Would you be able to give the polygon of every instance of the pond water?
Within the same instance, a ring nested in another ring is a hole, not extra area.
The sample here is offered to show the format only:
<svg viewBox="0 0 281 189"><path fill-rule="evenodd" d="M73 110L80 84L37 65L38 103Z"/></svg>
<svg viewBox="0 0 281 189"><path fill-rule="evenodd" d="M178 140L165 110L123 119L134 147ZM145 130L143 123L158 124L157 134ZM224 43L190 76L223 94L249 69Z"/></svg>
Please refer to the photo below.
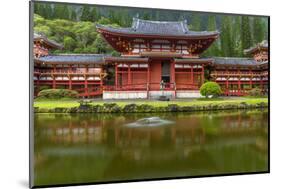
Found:
<svg viewBox="0 0 281 189"><path fill-rule="evenodd" d="M35 152L34 156L35 178L35 185L48 185L127 180L189 176L198 176L222 174L254 172L263 172L268 170L268 111L255 110L253 111L231 111L161 114L35 114ZM146 120L150 117L157 117L151 122ZM169 121L164 124L160 121Z"/></svg>

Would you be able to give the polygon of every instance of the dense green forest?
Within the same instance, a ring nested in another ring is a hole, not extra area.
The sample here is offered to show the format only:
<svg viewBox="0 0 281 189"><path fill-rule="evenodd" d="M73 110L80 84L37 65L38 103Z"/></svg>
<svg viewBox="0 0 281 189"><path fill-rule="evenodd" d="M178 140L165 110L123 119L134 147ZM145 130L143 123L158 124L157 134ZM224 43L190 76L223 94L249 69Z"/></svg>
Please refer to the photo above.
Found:
<svg viewBox="0 0 281 189"><path fill-rule="evenodd" d="M268 21L266 17L245 16L235 15L217 14L183 11L165 10L134 8L111 7L107 6L79 5L52 3L35 2L34 13L34 31L45 34L47 37L64 45L64 50L55 51L55 53L106 53L118 55L103 39L96 31L95 24L111 25L115 27L130 27L133 17L137 17L148 20L177 21L187 19L189 30L202 31L211 31L216 30L220 31L220 37L202 56L245 56L243 50L252 46L268 38Z"/></svg>

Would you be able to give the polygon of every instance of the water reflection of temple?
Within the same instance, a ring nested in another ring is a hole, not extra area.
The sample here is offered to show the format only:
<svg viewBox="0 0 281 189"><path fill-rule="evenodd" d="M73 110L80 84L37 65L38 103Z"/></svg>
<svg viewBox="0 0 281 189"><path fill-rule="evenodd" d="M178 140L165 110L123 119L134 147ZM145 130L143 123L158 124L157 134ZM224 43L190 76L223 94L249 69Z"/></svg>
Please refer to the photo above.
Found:
<svg viewBox="0 0 281 189"><path fill-rule="evenodd" d="M64 124L58 127L45 127L42 132L43 136L45 136L51 141L57 143L86 143L84 142L91 143L101 143L103 140L103 129L102 125L98 124L99 125L88 123L90 122L85 121L79 124L80 125L74 124L71 120L69 121L68 121Z"/></svg>
<svg viewBox="0 0 281 189"><path fill-rule="evenodd" d="M95 144L104 144L122 148L123 147L130 148L156 146L164 144L166 147L173 146L175 147L180 146L194 146L195 144L202 145L208 144L213 138L215 136L222 138L227 137L237 139L240 137L254 135L257 131L261 129L262 120L256 118L255 115L249 116L245 119L243 114L239 114L235 116L226 116L224 119L220 120L214 117L214 115L202 117L201 119L184 118L178 118L176 122L177 126L168 126L152 128L131 128L124 126L125 119L117 118L121 122L114 126L109 127L107 121L101 121L85 120L81 122L74 121L71 119L64 120L63 124L59 124L51 127L44 127L41 131L40 129L41 136L50 141L56 143L70 143L78 144L82 143ZM215 119L220 122L218 126L208 126Z"/></svg>
<svg viewBox="0 0 281 189"><path fill-rule="evenodd" d="M267 169L268 149L267 114L250 114L241 112L239 113L225 114L221 112L218 114L196 114L192 115L184 114L180 114L164 117L167 120L171 120L175 121L176 125L169 125L151 128L135 128L125 127L126 123L130 123L141 118L140 116L118 115L108 118L99 118L91 116L87 117L79 116L57 117L49 120L43 117L34 120L39 126L38 121L41 122L41 127L35 127L36 140L35 153L35 162L37 167L44 166L53 167L53 169L57 169L56 165L64 166L76 177L76 172L82 170L91 174L93 169L105 178L109 179L116 178L138 178L145 178L148 174L160 176L159 169L164 176L175 176L176 173L188 175L216 174L223 173L253 171L262 171Z"/></svg>
<svg viewBox="0 0 281 189"><path fill-rule="evenodd" d="M175 114L162 117L167 120L172 120L177 124L150 128L130 128L125 125L141 118L141 115L116 115L109 117L105 117L77 115L36 115L35 120L35 168L41 180L48 178L58 182L67 182L71 178L83 180L89 178L93 181L101 179L106 180L121 179L166 177L220 174L264 171L268 170L268 152L267 113L245 113L239 112L225 113L185 114ZM68 175L63 179L61 175Z"/></svg>

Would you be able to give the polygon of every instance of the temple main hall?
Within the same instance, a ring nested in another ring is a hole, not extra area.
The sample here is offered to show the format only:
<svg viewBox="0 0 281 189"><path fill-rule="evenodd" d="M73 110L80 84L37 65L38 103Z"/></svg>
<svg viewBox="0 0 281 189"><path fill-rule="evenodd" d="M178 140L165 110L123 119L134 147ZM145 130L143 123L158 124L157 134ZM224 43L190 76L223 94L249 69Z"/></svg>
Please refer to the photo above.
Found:
<svg viewBox="0 0 281 189"><path fill-rule="evenodd" d="M79 92L79 96L85 98L101 97L104 99L156 99L164 95L171 99L180 98L195 98L200 97L199 89L202 84L208 80L217 82L221 87L224 95L229 96L244 96L253 88L259 88L266 94L268 91L268 42L264 41L249 49L245 49L245 53L251 58L231 57L211 57L205 58L201 57L203 52L206 51L219 36L219 31L192 31L188 29L186 20L174 22L168 21L153 21L134 18L131 27L127 28L118 28L102 25L96 25L97 30L103 37L108 44L121 54L120 56L113 56L105 54L51 54L50 50L64 48L60 44L48 39L43 35L34 34L34 84L35 88L34 93L35 97L43 86L49 88L62 88L75 90Z"/></svg>

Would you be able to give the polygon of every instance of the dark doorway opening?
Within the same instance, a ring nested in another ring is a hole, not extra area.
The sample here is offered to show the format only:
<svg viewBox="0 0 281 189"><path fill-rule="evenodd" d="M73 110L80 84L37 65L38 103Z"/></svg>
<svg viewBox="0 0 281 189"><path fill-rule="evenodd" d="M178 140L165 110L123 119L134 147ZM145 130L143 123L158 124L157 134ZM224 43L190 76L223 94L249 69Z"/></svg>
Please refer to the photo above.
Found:
<svg viewBox="0 0 281 189"><path fill-rule="evenodd" d="M162 68L161 81L163 81L165 83L170 83L170 61L168 60L164 60L163 62L162 60L161 67Z"/></svg>

